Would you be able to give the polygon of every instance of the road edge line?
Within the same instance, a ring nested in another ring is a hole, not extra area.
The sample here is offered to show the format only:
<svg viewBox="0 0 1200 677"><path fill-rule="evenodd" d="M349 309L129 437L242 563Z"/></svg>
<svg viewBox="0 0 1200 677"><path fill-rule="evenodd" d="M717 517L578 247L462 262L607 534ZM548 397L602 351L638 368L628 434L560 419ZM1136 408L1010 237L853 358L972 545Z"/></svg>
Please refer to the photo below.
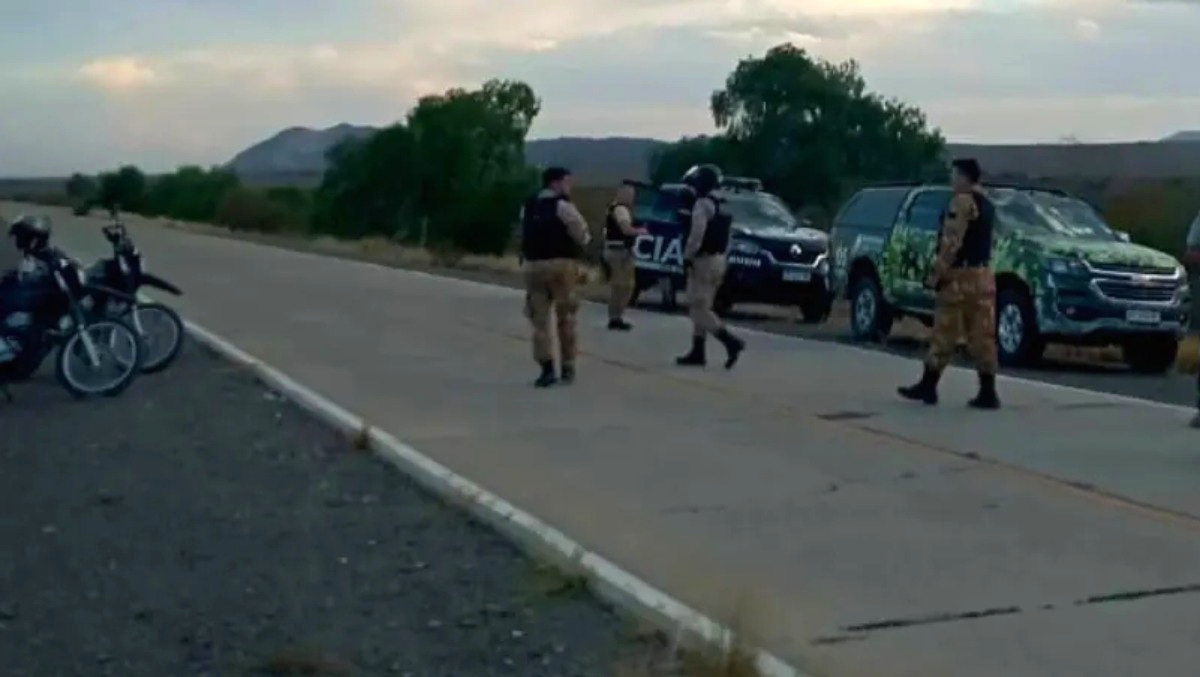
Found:
<svg viewBox="0 0 1200 677"><path fill-rule="evenodd" d="M315 417L345 434L354 434L366 430L374 452L443 500L461 508L510 539L534 559L550 559L555 564L585 575L597 595L610 603L672 635L682 632L711 646L727 647L733 636L732 631L583 546L555 528L442 465L391 435L373 426L268 364L252 356L213 332L193 322L185 320L185 327L193 338L228 360L251 371L262 381ZM755 665L762 677L806 677L803 673L765 650L756 648L751 650Z"/></svg>

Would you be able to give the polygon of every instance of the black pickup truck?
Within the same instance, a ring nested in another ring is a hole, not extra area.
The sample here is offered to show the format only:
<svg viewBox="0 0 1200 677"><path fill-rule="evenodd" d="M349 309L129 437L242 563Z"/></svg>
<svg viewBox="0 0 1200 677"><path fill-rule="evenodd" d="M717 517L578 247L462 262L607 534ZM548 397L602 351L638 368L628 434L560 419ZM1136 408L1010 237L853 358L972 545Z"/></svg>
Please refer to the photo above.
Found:
<svg viewBox="0 0 1200 677"><path fill-rule="evenodd" d="M827 317L833 298L829 281L829 242L827 234L802 224L779 197L763 191L759 179L727 176L715 195L734 220L726 275L716 301L716 310L724 315L738 302L799 307L806 322L819 322ZM633 213L635 223L646 228L648 233L639 237L634 246L636 273L635 299L649 290L658 289L661 306L675 307L677 294L684 289L685 281L682 256L685 234L680 216L684 186L680 184L664 184L656 187L640 186Z"/></svg>

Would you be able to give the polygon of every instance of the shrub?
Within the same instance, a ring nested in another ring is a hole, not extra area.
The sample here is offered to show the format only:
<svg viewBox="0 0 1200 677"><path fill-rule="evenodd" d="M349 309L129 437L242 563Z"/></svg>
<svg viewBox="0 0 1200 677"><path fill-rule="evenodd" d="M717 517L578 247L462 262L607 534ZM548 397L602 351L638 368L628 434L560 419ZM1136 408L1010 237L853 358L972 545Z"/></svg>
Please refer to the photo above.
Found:
<svg viewBox="0 0 1200 677"><path fill-rule="evenodd" d="M299 232L305 229L306 221L305 214L300 210L272 199L265 192L249 188L239 186L230 189L223 195L217 205L215 219L216 223L236 231L253 231L267 233Z"/></svg>

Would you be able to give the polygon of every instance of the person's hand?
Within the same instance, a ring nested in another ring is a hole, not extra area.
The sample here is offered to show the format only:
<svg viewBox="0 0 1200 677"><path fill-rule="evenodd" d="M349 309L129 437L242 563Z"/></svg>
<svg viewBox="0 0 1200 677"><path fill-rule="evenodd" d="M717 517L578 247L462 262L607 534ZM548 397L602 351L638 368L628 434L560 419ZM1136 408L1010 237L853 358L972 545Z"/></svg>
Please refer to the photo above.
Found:
<svg viewBox="0 0 1200 677"><path fill-rule="evenodd" d="M635 230L636 234L640 236L641 235L647 235L649 234L649 230L645 227L640 227L636 229Z"/></svg>

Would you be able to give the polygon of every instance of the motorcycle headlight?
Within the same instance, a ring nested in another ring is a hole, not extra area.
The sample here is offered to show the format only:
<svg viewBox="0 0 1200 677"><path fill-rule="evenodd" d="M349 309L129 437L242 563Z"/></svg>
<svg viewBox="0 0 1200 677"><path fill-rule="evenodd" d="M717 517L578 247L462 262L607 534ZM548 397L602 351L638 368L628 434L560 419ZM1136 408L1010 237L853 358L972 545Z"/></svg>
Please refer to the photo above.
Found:
<svg viewBox="0 0 1200 677"><path fill-rule="evenodd" d="M1088 272L1084 263L1078 259L1061 257L1052 257L1047 260L1047 269L1051 274L1063 276L1068 275L1083 275Z"/></svg>

